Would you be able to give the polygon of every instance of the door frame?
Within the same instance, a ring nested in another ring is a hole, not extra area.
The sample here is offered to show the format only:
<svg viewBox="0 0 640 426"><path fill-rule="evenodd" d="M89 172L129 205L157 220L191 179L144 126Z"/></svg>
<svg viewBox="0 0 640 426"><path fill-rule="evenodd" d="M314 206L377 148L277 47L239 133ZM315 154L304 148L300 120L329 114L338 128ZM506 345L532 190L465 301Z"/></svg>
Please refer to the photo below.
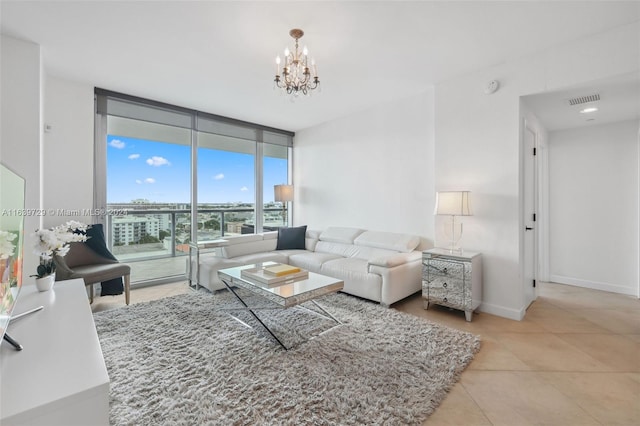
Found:
<svg viewBox="0 0 640 426"><path fill-rule="evenodd" d="M522 294L522 318L530 304L537 296L538 284L536 287L533 300L528 300L527 290L525 286L531 284L525 282L525 261L526 257L525 236L525 170L524 166L528 152L525 148L525 132L529 129L536 135L536 148L535 177L536 181L535 200L536 222L534 229L534 275L536 283L549 281L549 178L548 133L536 117L528 109L521 101L519 137L520 141L520 178L519 215L520 263L519 267L520 271Z"/></svg>
<svg viewBox="0 0 640 426"><path fill-rule="evenodd" d="M521 199L521 213L520 217L521 227L520 232L522 245L521 271L523 294L523 304L525 310L537 297L537 287L531 283L526 275L527 269L526 265L530 258L532 263L531 268L532 277L535 282L539 280L539 260L540 256L538 250L539 245L538 232L538 224L541 222L538 213L539 184L538 179L539 174L537 156L538 142L541 131L524 116L522 120L521 143L521 152L522 156L521 161L522 172ZM527 232L526 228L531 222L531 218L527 217L532 213L536 215L536 220L533 221L532 230L533 246L530 253L527 243ZM527 184L533 184L530 195L533 196L532 212L527 210L526 196L528 195ZM527 161L534 161L532 169L533 176L527 178L526 173L527 169L526 164ZM533 139L533 148L535 153L530 152L530 147L526 144L528 132ZM531 289L532 284L535 288Z"/></svg>

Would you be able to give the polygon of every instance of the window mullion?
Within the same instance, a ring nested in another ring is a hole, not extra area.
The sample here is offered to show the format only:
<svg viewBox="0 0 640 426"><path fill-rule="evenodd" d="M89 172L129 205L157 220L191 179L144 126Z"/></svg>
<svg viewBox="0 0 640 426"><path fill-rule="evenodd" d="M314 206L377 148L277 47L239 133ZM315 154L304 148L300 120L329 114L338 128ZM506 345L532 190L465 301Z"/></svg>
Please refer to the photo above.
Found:
<svg viewBox="0 0 640 426"><path fill-rule="evenodd" d="M198 187L197 170L198 170L197 163L198 157L197 153L198 147L198 138L196 128L197 115L192 115L191 144L191 192L190 196L191 200L191 206L190 210L191 214L191 241L197 243L198 239L198 202L197 191Z"/></svg>
<svg viewBox="0 0 640 426"><path fill-rule="evenodd" d="M263 192L263 160L264 155L263 132L260 128L256 132L256 144L255 167L255 206L254 210L255 220L255 233L263 232L264 219L263 214L264 201Z"/></svg>

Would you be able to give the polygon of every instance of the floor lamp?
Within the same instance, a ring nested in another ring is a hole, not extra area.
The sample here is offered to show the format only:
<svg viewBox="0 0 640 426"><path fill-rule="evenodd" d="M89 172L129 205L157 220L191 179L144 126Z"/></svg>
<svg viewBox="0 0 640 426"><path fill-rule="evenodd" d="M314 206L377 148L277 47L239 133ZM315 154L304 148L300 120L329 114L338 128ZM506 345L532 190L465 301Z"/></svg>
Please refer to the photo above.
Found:
<svg viewBox="0 0 640 426"><path fill-rule="evenodd" d="M463 230L462 223L456 224L455 216L470 216L472 215L469 197L470 191L440 191L436 193L436 204L434 212L435 215L441 215L450 216L449 221L445 222L445 235L450 238L449 246L448 248L451 254L455 251L463 251L456 246L461 239Z"/></svg>
<svg viewBox="0 0 640 426"><path fill-rule="evenodd" d="M286 208L287 202L293 201L293 185L280 184L282 185L274 185L274 198L276 202L282 202L282 209L283 225L286 225Z"/></svg>

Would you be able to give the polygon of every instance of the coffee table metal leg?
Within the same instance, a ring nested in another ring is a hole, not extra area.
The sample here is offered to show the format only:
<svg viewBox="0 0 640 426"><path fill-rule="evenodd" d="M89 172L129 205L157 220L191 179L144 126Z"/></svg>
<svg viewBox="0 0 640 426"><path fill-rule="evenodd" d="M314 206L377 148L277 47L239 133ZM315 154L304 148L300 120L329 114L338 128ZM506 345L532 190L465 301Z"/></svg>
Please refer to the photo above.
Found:
<svg viewBox="0 0 640 426"><path fill-rule="evenodd" d="M294 307L302 309L321 318L333 320L335 322L339 325L342 325L342 322L340 321L334 316L313 300L308 301L312 303L322 312L315 311L303 305L298 305Z"/></svg>
<svg viewBox="0 0 640 426"><path fill-rule="evenodd" d="M272 331L267 326L257 315L244 301L236 292L225 280L221 280L227 288L242 304L262 326L285 350L289 350Z"/></svg>
<svg viewBox="0 0 640 426"><path fill-rule="evenodd" d="M335 321L336 323L341 324L343 323L336 318L330 313L319 305L315 300L311 300L312 303L318 308L326 315Z"/></svg>

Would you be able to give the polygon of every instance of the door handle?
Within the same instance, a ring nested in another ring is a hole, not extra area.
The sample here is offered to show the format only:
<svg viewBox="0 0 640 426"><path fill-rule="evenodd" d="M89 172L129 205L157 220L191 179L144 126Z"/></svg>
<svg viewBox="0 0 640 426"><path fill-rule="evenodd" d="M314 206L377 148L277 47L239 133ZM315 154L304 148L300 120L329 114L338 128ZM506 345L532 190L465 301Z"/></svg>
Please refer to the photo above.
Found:
<svg viewBox="0 0 640 426"><path fill-rule="evenodd" d="M525 227L526 232L527 231L532 230L534 229L531 227Z"/></svg>

